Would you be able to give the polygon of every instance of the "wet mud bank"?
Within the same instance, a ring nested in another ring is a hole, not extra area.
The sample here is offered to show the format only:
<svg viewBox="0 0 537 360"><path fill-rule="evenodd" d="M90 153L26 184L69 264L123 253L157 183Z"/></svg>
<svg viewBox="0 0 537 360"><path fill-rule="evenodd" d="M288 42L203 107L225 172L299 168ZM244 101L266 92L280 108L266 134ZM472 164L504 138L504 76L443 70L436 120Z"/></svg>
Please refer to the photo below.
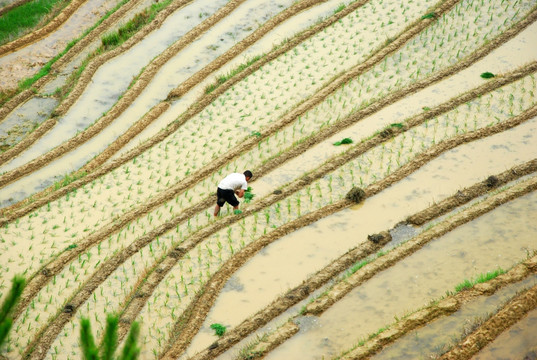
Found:
<svg viewBox="0 0 537 360"><path fill-rule="evenodd" d="M145 88L153 78L161 66L187 45L216 23L228 15L245 0L233 0L186 34L181 39L166 50L147 66L136 82L106 114L86 130L46 153L0 176L0 186L4 186L40 168L49 163L54 159L70 151L93 137L105 128L126 109ZM81 95L100 65L135 45L142 38L175 10L175 6L170 5L157 16L150 26L145 27L121 46L94 59L85 69L75 87L66 99L56 109L51 120L65 114ZM36 133L37 138L41 137L42 133ZM36 139L27 140L33 143ZM176 3L179 7L183 3ZM33 138L32 134L27 138Z"/></svg>
<svg viewBox="0 0 537 360"><path fill-rule="evenodd" d="M440 359L468 359L479 352L482 348L508 328L519 321L529 312L537 307L537 285L527 291L519 295L477 329L454 348L447 353L441 356Z"/></svg>
<svg viewBox="0 0 537 360"><path fill-rule="evenodd" d="M275 16L246 38L198 72L189 78L176 88L170 92L166 100L155 106L124 133L113 142L101 153L84 166L84 171L90 171L102 165L118 152L130 141L152 123L170 107L173 100L184 95L196 85L230 61L281 23L287 20L291 17L304 10L318 4L324 0L310 0L297 3ZM191 114L191 116L182 120L181 124L185 122L203 109L199 104L204 103L206 107L207 105L214 100L225 90L231 86L227 86L207 99L204 95L195 102L199 111ZM238 74L236 80L242 80L246 74ZM174 122L174 131L181 125ZM268 56L272 59L276 57L273 55ZM267 59L259 61L266 63ZM281 49L276 53L282 54ZM172 133L168 131L166 136ZM289 45L284 47L288 49Z"/></svg>
<svg viewBox="0 0 537 360"><path fill-rule="evenodd" d="M339 359L366 359L379 352L388 345L410 332L420 328L437 319L443 316L448 316L456 311L460 310L463 305L483 295L489 296L506 286L512 284L519 282L537 272L537 256L533 257L520 263L511 269L506 273L494 279L487 282L478 284L471 288L458 293L454 295L447 296L429 306L412 313L402 320L388 326L386 330L368 340L362 345L342 355Z"/></svg>

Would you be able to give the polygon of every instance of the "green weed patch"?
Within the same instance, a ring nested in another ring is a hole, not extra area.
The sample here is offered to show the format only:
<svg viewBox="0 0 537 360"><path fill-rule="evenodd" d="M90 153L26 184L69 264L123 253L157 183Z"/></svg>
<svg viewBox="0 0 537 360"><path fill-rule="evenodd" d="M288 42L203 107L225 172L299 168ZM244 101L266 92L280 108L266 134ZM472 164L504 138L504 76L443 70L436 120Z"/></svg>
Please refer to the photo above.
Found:
<svg viewBox="0 0 537 360"><path fill-rule="evenodd" d="M13 40L21 35L21 33L26 32L30 29L38 26L45 16L51 13L58 13L70 2L66 0L35 0L17 7L0 17L0 45L4 44Z"/></svg>

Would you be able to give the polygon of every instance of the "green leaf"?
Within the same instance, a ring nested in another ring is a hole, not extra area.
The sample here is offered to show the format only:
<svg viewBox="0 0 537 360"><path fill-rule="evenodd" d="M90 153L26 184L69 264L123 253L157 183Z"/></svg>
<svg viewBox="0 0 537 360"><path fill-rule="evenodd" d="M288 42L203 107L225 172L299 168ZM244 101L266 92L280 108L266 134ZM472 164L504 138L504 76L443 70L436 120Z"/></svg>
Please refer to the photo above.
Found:
<svg viewBox="0 0 537 360"><path fill-rule="evenodd" d="M107 318L107 322L104 339L101 359L104 360L114 360L114 354L117 348L118 344L118 333L117 335L118 327L118 316L108 315Z"/></svg>
<svg viewBox="0 0 537 360"><path fill-rule="evenodd" d="M485 72L480 75L481 77L482 78L487 79L495 77L495 75L493 73L489 72Z"/></svg>
<svg viewBox="0 0 537 360"><path fill-rule="evenodd" d="M91 325L89 319L85 318L81 319L80 339L80 343L82 350L84 360L99 360L98 351L96 347L93 335L91 329Z"/></svg>
<svg viewBox="0 0 537 360"><path fill-rule="evenodd" d="M120 360L133 360L137 359L140 353L140 349L137 345L137 339L139 335L140 330L140 326L138 322L133 322L130 329L127 339L121 355Z"/></svg>

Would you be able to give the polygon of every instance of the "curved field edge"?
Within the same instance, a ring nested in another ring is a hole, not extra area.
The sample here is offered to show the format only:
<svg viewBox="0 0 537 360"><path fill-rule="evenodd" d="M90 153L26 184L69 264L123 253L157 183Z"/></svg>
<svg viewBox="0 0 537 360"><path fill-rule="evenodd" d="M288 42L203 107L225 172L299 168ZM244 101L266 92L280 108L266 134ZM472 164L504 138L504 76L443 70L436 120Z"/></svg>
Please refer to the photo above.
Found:
<svg viewBox="0 0 537 360"><path fill-rule="evenodd" d="M49 163L80 145L99 133L132 104L145 88L156 74L160 67L172 57L243 3L245 0L231 1L216 13L190 31L161 55L151 62L139 76L136 82L106 114L87 129L68 141L20 167L0 176L0 186L3 186ZM264 24L253 33L184 82L179 87L183 91L187 91L197 83L222 66L254 43L282 22L296 14L325 0L306 0L294 4L277 15ZM155 106L115 141L102 153L88 164L80 171L85 172L101 164L170 107L170 101L163 101ZM53 117L43 123L38 130L34 132L17 145L0 155L0 163L24 150L42 136L55 125L57 116L65 113L81 94L85 87L81 86L77 86L75 95L73 95L71 101L67 101L58 106ZM108 52L106 58L101 59L91 66L91 70L81 76L82 83L87 85L98 67L111 58Z"/></svg>
<svg viewBox="0 0 537 360"><path fill-rule="evenodd" d="M47 281L47 277L57 274L66 262L84 252L88 247L103 238L145 213L151 208L178 194L181 190L181 182L178 186L158 195L153 199L153 203L148 203L127 213L119 219L95 232L77 244L77 248L61 253L54 259L43 266L41 271L43 276L31 277L27 291L32 292L41 287ZM412 118L408 123L415 126L443 112L447 111L458 104L462 104L486 92L491 91L506 83L516 80L528 72L526 68L505 76L501 81L489 82L478 89L463 95L425 113ZM332 161L320 167L315 173L311 173L305 178L295 182L299 187L320 177L335 166L352 158L388 140L385 136L378 133L372 137L348 150L345 154L337 157ZM157 236L183 222L197 212L201 211L211 203L212 197L207 198L181 212L181 214L167 223L153 230L150 234L136 241L137 247L141 247L145 242L150 241L152 236ZM275 160L271 167L265 166L260 169L255 169L256 173L261 176L279 165ZM400 129L390 129L390 136L409 130L409 125Z"/></svg>
<svg viewBox="0 0 537 360"><path fill-rule="evenodd" d="M108 226L87 237L84 241L78 244L77 248L65 252L58 255L56 259L43 266L40 274L30 279L30 285L27 292L34 292L39 290L47 281L52 276L56 274L60 271L64 264L80 254L93 244L117 229L123 226L146 210L146 208L136 209L119 221ZM143 238L138 240L135 245L139 248L146 242L151 240L152 236L158 236L171 228L184 221L193 214L200 211L212 201L210 197L204 201L182 212L180 216L171 221L167 224L156 229ZM374 138L358 146L343 157L340 157L334 164L340 163L344 158L349 159L384 141L384 137L377 134ZM425 116L418 116L423 123L428 117L438 113L434 108ZM323 169L315 175L310 173L310 182L312 177L319 177L331 168L325 166L324 171ZM447 110L453 106L453 102L448 102L449 105L440 106ZM462 96L458 103L463 103L468 100L466 97ZM479 96L480 92L472 93L472 97ZM414 125L418 124L420 121L414 120ZM25 299L23 302L29 301L31 296ZM503 80L507 81L510 76L506 76ZM159 203L159 199L154 200ZM489 86L494 83L488 83Z"/></svg>
<svg viewBox="0 0 537 360"><path fill-rule="evenodd" d="M198 26L198 30L190 32L169 48L166 58L162 55L151 63L156 65L149 69L149 65L140 77L146 82L143 86L134 86L124 94L119 102L103 117L87 129L74 138L36 159L20 167L0 176L0 186L3 186L43 166L57 157L73 149L95 135L107 126L133 102L159 68L166 61L208 29L209 20L220 21L225 14L217 16L215 14ZM86 173L101 165L119 149L118 144L122 145L130 140L130 136L134 136L170 107L169 101L163 101L156 105L128 130L126 135L121 137L120 142L114 142L110 147L81 169L78 173ZM236 82L229 82L218 91L208 96L203 96L195 102L194 106L190 107L180 122L176 121L166 129L165 134L161 133L158 140L152 141L145 148L140 147L135 151L139 154L163 139L174 131L191 117L200 112L226 90ZM316 26L314 31L307 31L304 36L300 36L288 46L259 62L258 66L252 68L252 72L264 64L338 20L350 11L342 12L324 22L324 26ZM77 85L76 94L71 96L71 101L67 100L59 106L58 114L64 113L76 100L90 81L94 73L101 64L110 59L103 59L93 66L93 71L88 70L81 77L79 82L84 85ZM283 16L278 16L276 21L270 20L268 26L263 26L250 36L240 42L232 52L225 53L226 59L233 52L246 48L285 19ZM31 134L23 144L18 145L7 151L12 151L9 158L22 151L29 145L34 142L56 124L56 114L42 124L43 130L38 129ZM323 0L306 0L294 5L290 11L284 13L285 18L290 16ZM230 11L245 0L235 0L224 6ZM356 9L368 0L364 0L353 4L349 9ZM195 75L196 80L208 76L203 69L200 75ZM8 158L5 154L0 154L0 162L5 161L4 157ZM222 65L220 60L214 64L209 64L213 69L215 64ZM237 81L247 76L245 72ZM40 193L45 193L53 189L49 188ZM183 85L178 85L180 89L185 89ZM137 155L132 155L127 161ZM42 195L35 194L34 198ZM145 76L151 72L154 74ZM75 174L74 178L80 177Z"/></svg>
<svg viewBox="0 0 537 360"><path fill-rule="evenodd" d="M477 284L470 288L434 301L430 305L409 314L400 320L387 326L383 327L384 331L372 335L357 347L341 355L338 359L365 359L381 351L383 348L392 343L410 331L417 329L442 316L446 316L460 309L463 304L484 295L488 296L493 294L498 290L507 285L520 281L537 272L537 256L534 256L519 263L505 273L500 275L489 281ZM496 328L500 332L515 323L510 321L506 324ZM520 295L517 297L526 299L525 295ZM512 299L511 302L516 302L516 299ZM458 359L464 358L462 357L455 357ZM537 306L534 302L533 307Z"/></svg>
<svg viewBox="0 0 537 360"><path fill-rule="evenodd" d="M108 12L93 26L78 38L69 43L63 51L48 62L43 67L36 75L30 78L22 80L17 93L8 101L1 106L0 111L0 122L4 120L8 114L12 112L17 107L31 98L42 87L47 83L55 78L54 74L58 71L76 56L85 48L125 15L142 0L123 0L115 7Z"/></svg>
<svg viewBox="0 0 537 360"><path fill-rule="evenodd" d="M395 264L400 260L416 251L426 243L487 212L504 203L535 190L537 186L537 177L533 177L530 182L522 183L489 198L477 205L465 210L453 217L438 224L365 266L327 291L325 295L318 298L306 306L301 315L308 314L316 315L323 312L340 299L347 293L379 272ZM191 358L198 360L212 358L228 349L254 331L264 325L291 306L306 298L309 293L314 290L308 286L308 279L303 284L276 299L271 304L228 332L215 343ZM211 294L213 299L208 295L202 295L203 299L199 305L215 300L217 294ZM193 317L192 323L199 322L200 327L207 313ZM205 289L210 289L215 286L210 280ZM334 275L339 274L343 269L339 269ZM278 342L282 339L277 335ZM175 353L167 358L173 358Z"/></svg>
<svg viewBox="0 0 537 360"><path fill-rule="evenodd" d="M472 333L456 345L455 347L439 358L443 360L454 359L469 359L480 351L484 347L495 339L503 332L523 318L529 312L537 307L537 284L530 289L523 293L518 295Z"/></svg>
<svg viewBox="0 0 537 360"><path fill-rule="evenodd" d="M165 274L172 268L183 254L212 233L254 212L303 187L318 177L356 156L355 152L350 151L336 161L327 163L316 173L300 179L289 186L279 195L272 195L260 201L239 216L232 218L225 218L217 221L195 233L178 248L173 250L163 260L148 271L149 274L143 285L145 288L137 292L144 295L140 298L142 300L153 291L149 288L154 288ZM75 309L82 304L96 287L105 280L109 273L115 269L118 263L122 263L131 254L139 250L142 245L151 240L185 220L186 214L156 228L140 238L121 253L101 266L97 272L86 284L83 291L78 292L68 300ZM472 140L504 130L515 125L537 111L535 107L522 115L511 119L504 123L458 137L452 141L440 144L423 156L418 156L418 161L409 163L404 167L402 172L395 172L387 178L389 182L383 181L381 187L373 185L367 190L372 193L378 192L400 176L405 176L442 152L461 143ZM34 277L27 288L29 293L34 293L47 282L50 277L58 272L66 262L88 246L80 243L77 248L59 255L57 259L46 267L41 274ZM63 312L44 329L40 336L41 340L36 339L36 343L29 346L29 353L36 347L39 354L49 347L48 343L54 339L73 314ZM102 237L99 231L88 238L95 242ZM346 201L336 203L337 206L342 206Z"/></svg>
<svg viewBox="0 0 537 360"><path fill-rule="evenodd" d="M0 46L0 56L18 49L36 41L48 35L60 27L70 16L74 14L79 7L88 0L73 0L56 16L47 24L41 28L10 42Z"/></svg>
<svg viewBox="0 0 537 360"><path fill-rule="evenodd" d="M119 158L97 169L93 172L87 175L83 172L71 177L73 179L82 178L56 191L52 187L7 208L0 210L0 214L4 215L4 219L0 220L1 224L28 213L52 200L56 199L110 171L120 166L143 152L162 140L180 126L175 122L150 140L140 145ZM405 90L414 92L447 76L470 65L471 63L484 56L517 34L537 18L537 11L533 11L525 19L518 23L503 34L493 40L462 62L458 63L439 74L434 75L430 78L423 80ZM223 92L223 88L231 87L239 79L233 77L220 87L215 90L215 94L211 93L210 97L202 103L197 103L197 109L192 111L199 112L205 106L211 102L213 98ZM373 104L371 109L375 109L371 113L390 103L385 99L379 104ZM393 103L397 99L404 96L406 92L402 91L397 94L399 95L391 98ZM242 147L238 147L237 152L242 151ZM249 68L244 72L254 71ZM367 110L363 112L366 116ZM262 136L268 136L267 133ZM256 67L257 63L252 66Z"/></svg>
<svg viewBox="0 0 537 360"><path fill-rule="evenodd" d="M0 176L0 187L8 184L23 176L28 174L90 139L107 126L128 107L145 88L161 66L177 52L226 15L226 10L229 11L245 0L235 0L228 3L219 15L215 14L190 31L174 44L145 67L132 85L104 116L79 134L46 153L41 155L25 164L10 171ZM60 103L52 113L50 118L45 121L34 131L27 136L20 142L0 155L0 163L7 161L26 149L56 125L58 118L69 110L80 97L101 65L131 48L144 37L159 26L162 21L176 10L193 0L181 0L173 3L162 9L151 23L141 29L133 36L119 46L93 58L84 68L74 88L70 91L68 96Z"/></svg>
<svg viewBox="0 0 537 360"><path fill-rule="evenodd" d="M167 110L170 106L170 102L179 97L185 94L197 84L201 82L255 42L277 26L294 15L325 0L308 0L294 4L265 23L252 34L242 40L202 69L190 77L169 93L166 100L156 105L145 114L124 133L115 140L102 152L84 166L79 172L90 172L103 164L107 161L132 139L148 126ZM206 105L199 105L203 103L208 105L232 85L228 84L226 87L210 96L203 95L194 102L196 111L188 113L191 114L182 118L181 122L174 122L175 131L182 124L201 111ZM289 46L276 46L280 50L273 51L268 55L263 55L254 61L264 64L280 55L291 47ZM243 72L236 76L236 80L241 80L251 73L256 68L252 68L251 72ZM365 2L365 1L353 3L352 5ZM293 43L297 44L296 37ZM312 34L316 34L315 30Z"/></svg>

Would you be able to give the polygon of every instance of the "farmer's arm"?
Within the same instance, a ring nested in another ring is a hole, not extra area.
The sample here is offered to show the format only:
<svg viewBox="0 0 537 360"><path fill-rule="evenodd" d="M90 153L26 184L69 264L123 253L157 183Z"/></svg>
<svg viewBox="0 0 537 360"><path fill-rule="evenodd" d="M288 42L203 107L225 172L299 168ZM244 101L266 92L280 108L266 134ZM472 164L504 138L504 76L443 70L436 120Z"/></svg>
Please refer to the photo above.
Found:
<svg viewBox="0 0 537 360"><path fill-rule="evenodd" d="M239 198L243 198L245 191L244 189L238 189L240 190L236 190L235 193Z"/></svg>

